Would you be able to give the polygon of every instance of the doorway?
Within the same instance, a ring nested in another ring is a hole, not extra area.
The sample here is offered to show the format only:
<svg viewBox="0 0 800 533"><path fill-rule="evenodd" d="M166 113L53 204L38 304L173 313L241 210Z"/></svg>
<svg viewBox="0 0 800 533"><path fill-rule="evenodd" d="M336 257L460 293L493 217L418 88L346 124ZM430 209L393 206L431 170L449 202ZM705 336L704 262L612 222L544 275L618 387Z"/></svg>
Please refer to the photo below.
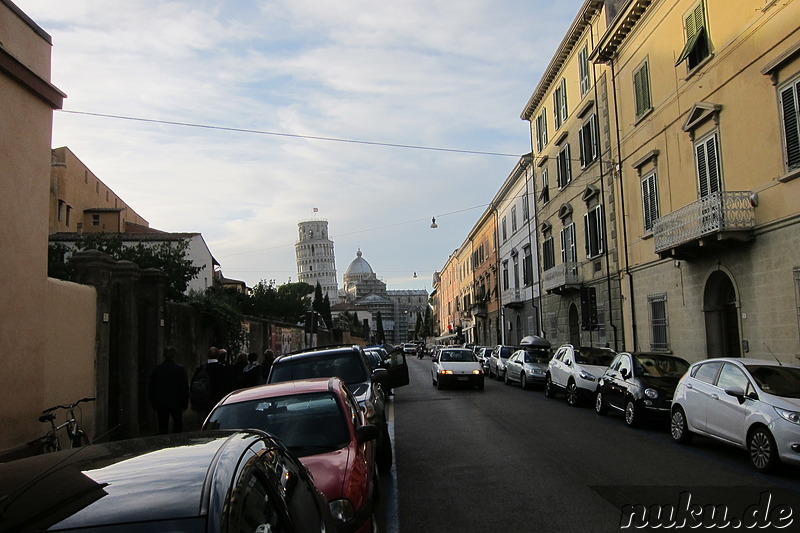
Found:
<svg viewBox="0 0 800 533"><path fill-rule="evenodd" d="M724 271L716 271L707 279L704 295L704 309L708 357L741 357L741 340L739 322L739 304L735 287L730 277Z"/></svg>

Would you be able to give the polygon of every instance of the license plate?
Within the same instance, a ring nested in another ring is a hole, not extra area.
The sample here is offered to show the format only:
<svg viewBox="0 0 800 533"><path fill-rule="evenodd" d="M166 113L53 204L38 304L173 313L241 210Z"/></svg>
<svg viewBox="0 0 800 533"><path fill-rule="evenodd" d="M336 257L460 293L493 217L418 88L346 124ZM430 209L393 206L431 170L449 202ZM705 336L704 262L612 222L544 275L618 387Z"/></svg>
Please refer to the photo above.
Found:
<svg viewBox="0 0 800 533"><path fill-rule="evenodd" d="M457 380L460 381L467 381L468 379L468 377L458 377Z"/></svg>

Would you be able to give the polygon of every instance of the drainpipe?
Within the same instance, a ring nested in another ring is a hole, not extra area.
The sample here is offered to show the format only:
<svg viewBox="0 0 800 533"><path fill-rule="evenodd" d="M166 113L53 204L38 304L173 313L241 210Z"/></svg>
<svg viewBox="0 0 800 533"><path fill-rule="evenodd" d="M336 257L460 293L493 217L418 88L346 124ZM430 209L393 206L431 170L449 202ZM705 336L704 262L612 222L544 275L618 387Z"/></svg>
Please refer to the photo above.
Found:
<svg viewBox="0 0 800 533"><path fill-rule="evenodd" d="M615 129L616 127L617 146L619 159L618 166L618 178L620 194L620 207L622 212L623 246L625 261L625 272L628 280L630 295L629 301L632 332L632 342L633 346L632 351L636 351L638 347L637 324L635 310L635 293L633 280L629 264L627 230L627 221L625 213L625 198L624 194L621 146L617 96L616 81L616 74L614 66L614 62L612 58L606 58L611 70L612 89L614 101Z"/></svg>
<svg viewBox="0 0 800 533"><path fill-rule="evenodd" d="M606 279L609 308L611 303L612 290L612 286L610 264L610 252L607 237L608 233L604 222L604 230L606 234L604 240L606 244L604 256L606 269ZM603 212L604 218L607 214L606 205L606 200L604 186L605 176L603 159L602 154L599 159L601 206L603 206ZM593 63L592 72L595 101L596 102L598 119L596 122L598 143L600 138L600 127L599 123L600 107L600 103L597 85L597 75L595 66ZM619 346L618 329L613 319L613 309L608 308L608 313L609 323L613 331L614 343L614 350L619 352ZM587 21L589 27L591 46L595 47L593 29L591 21Z"/></svg>

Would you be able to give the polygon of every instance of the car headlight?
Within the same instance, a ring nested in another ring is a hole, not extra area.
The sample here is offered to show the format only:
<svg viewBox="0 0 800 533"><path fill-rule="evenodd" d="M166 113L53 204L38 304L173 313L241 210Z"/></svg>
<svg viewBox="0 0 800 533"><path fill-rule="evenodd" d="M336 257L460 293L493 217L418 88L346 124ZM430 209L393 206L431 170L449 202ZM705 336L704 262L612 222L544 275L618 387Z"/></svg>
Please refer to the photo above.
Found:
<svg viewBox="0 0 800 533"><path fill-rule="evenodd" d="M597 380L595 376L588 372L584 370L580 370L579 375L582 379L593 382Z"/></svg>
<svg viewBox="0 0 800 533"><path fill-rule="evenodd" d="M332 515L335 521L340 523L349 521L354 517L354 513L352 505L349 500L343 499L339 499L329 502L329 507Z"/></svg>
<svg viewBox="0 0 800 533"><path fill-rule="evenodd" d="M775 407L776 412L783 418L788 421L794 424L800 425L800 412L796 412L783 409Z"/></svg>
<svg viewBox="0 0 800 533"><path fill-rule="evenodd" d="M644 393L648 398L652 399L656 399L658 396L658 391L652 388L648 388L646 389L645 389Z"/></svg>

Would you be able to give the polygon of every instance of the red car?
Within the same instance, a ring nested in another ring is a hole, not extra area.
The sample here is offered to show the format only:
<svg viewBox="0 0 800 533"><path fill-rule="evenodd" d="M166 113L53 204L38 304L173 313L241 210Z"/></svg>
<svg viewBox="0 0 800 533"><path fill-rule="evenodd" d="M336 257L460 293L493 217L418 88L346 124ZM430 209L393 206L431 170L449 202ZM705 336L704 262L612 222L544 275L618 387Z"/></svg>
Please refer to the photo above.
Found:
<svg viewBox="0 0 800 533"><path fill-rule="evenodd" d="M373 530L373 508L378 492L374 448L374 442L378 435L378 427L366 423L358 403L341 379L333 377L276 383L236 391L227 396L212 410L203 426L203 430L230 429L259 429L273 434L295 454L311 473L316 485L326 497L339 532L369 532Z"/></svg>

